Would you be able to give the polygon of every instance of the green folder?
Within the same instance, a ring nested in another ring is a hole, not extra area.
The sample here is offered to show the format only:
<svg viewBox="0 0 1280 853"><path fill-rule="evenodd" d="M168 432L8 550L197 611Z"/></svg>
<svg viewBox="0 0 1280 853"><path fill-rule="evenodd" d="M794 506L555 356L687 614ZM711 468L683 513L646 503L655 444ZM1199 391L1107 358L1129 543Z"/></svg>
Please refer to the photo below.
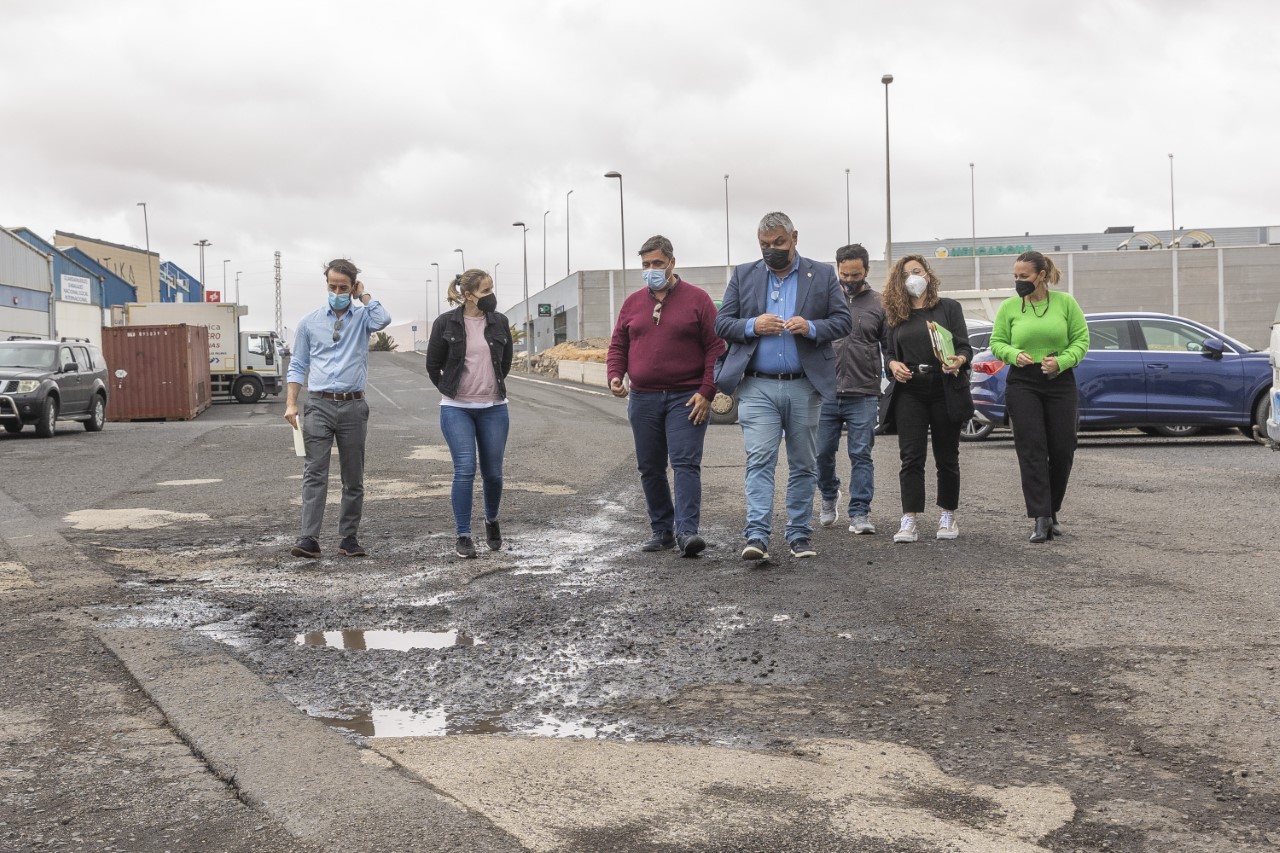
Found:
<svg viewBox="0 0 1280 853"><path fill-rule="evenodd" d="M949 358L955 356L955 351L953 335L945 328L930 320L928 324L932 347L935 355L943 366L947 366Z"/></svg>

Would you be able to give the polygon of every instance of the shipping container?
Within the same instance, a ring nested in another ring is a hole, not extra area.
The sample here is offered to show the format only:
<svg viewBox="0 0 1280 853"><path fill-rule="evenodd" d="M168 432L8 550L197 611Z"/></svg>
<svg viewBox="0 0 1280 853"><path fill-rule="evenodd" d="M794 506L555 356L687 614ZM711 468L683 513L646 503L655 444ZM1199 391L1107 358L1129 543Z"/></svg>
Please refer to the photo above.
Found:
<svg viewBox="0 0 1280 853"><path fill-rule="evenodd" d="M107 415L108 421L161 420L192 420L211 405L211 390L208 337L206 327L183 325L164 326L118 326L103 329L103 350L109 373L109 401Z"/></svg>

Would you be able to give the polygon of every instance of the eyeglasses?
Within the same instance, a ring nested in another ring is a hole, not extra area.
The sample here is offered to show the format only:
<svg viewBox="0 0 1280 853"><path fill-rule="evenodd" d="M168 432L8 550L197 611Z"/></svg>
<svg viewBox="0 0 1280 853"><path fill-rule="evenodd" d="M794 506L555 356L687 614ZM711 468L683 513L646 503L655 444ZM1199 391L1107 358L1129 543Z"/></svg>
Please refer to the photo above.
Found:
<svg viewBox="0 0 1280 853"><path fill-rule="evenodd" d="M652 314L653 321L655 326L659 325L662 309L665 302L657 301Z"/></svg>
<svg viewBox="0 0 1280 853"><path fill-rule="evenodd" d="M332 334L332 341L337 343L340 339L340 334L343 324L343 318L338 318L334 324Z"/></svg>

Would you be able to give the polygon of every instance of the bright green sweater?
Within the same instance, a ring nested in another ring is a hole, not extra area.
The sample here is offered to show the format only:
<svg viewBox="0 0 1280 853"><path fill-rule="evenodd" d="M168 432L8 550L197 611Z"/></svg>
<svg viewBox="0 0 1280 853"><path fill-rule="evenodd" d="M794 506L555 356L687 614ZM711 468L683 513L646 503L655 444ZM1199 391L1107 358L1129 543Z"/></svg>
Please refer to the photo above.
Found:
<svg viewBox="0 0 1280 853"><path fill-rule="evenodd" d="M1018 353L1023 351L1036 362L1056 351L1060 370L1072 369L1083 359L1089 348L1089 333L1082 310L1074 298L1065 292L1049 292L1048 304L1027 302L1016 296L1005 300L998 310L990 341L990 348L995 355L1007 364L1016 364Z"/></svg>

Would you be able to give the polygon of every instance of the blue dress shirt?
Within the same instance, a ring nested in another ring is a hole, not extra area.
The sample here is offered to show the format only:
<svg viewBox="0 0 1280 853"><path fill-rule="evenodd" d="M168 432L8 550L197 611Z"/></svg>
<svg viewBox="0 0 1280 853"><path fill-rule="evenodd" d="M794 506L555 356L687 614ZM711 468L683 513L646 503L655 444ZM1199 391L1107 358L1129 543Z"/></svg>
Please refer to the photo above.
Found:
<svg viewBox="0 0 1280 853"><path fill-rule="evenodd" d="M390 315L376 299L371 299L367 306L355 299L340 318L328 305L307 315L298 324L287 381L299 385L306 384L310 391L344 393L363 390L367 379L369 336L391 324ZM338 341L333 340L335 325L339 320Z"/></svg>
<svg viewBox="0 0 1280 853"><path fill-rule="evenodd" d="M750 369L761 372L775 374L804 373L793 336L790 332L784 331L778 335L761 336L750 364ZM766 311L780 317L785 321L795 316L798 284L798 269L800 258L798 254L789 271L781 278L772 270L767 268ZM747 336L756 336L754 317L747 325ZM807 338L816 338L816 327L809 321Z"/></svg>

